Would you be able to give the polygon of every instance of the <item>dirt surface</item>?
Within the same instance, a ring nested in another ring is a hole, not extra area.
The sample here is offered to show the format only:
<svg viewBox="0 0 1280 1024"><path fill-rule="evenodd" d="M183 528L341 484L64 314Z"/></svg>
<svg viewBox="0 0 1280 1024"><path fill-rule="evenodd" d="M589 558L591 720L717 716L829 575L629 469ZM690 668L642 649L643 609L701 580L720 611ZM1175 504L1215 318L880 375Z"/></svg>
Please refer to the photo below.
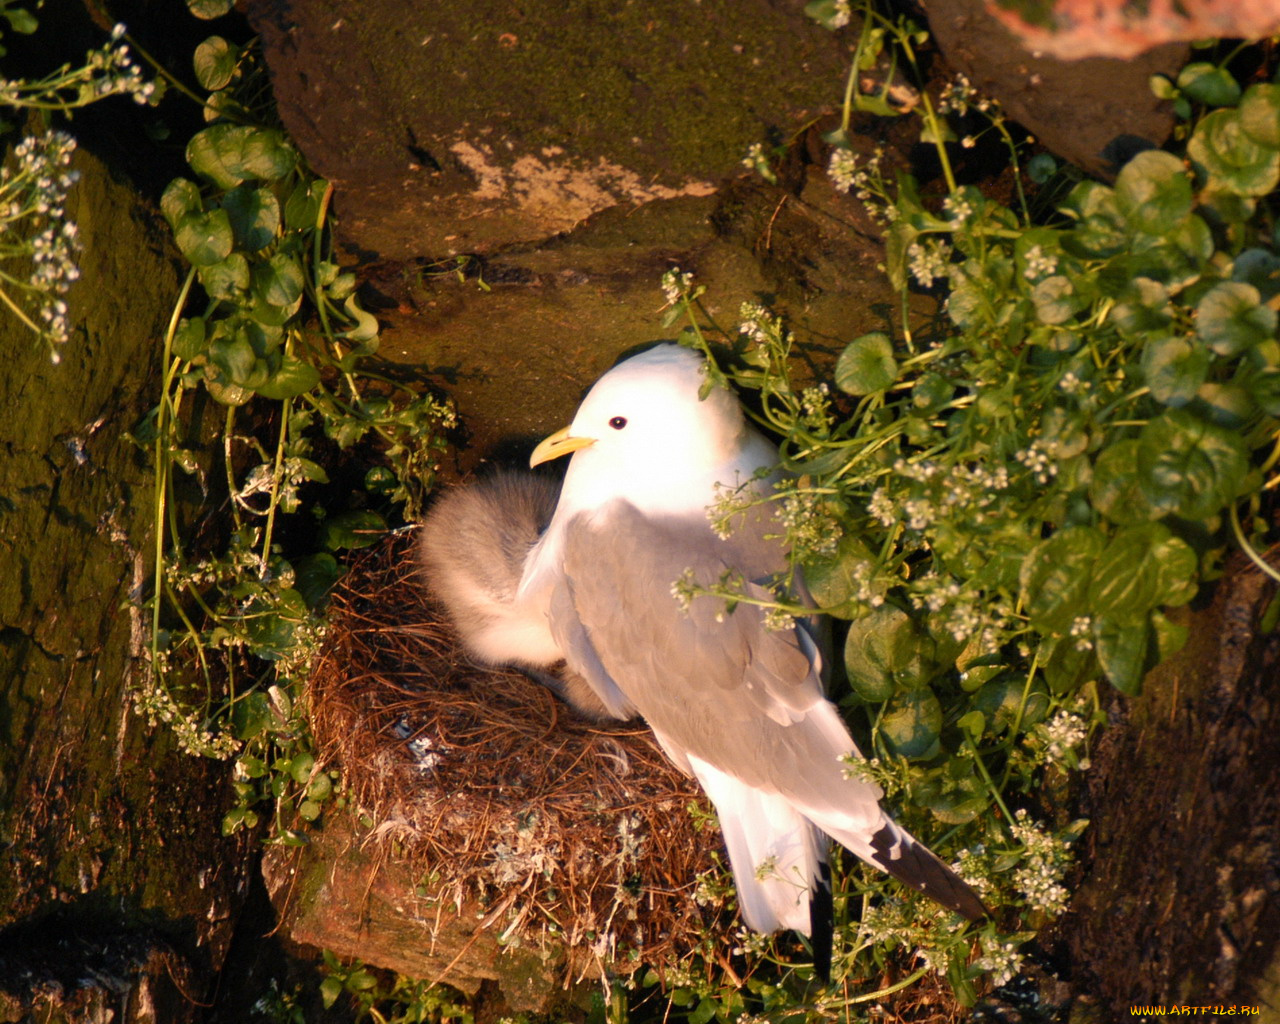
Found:
<svg viewBox="0 0 1280 1024"><path fill-rule="evenodd" d="M1218 586L1211 605L1190 616L1191 637L1186 647L1147 678L1142 697L1129 701L1114 699L1109 710L1113 720L1094 755L1082 811L1092 822L1082 841L1085 870L1066 916L1053 927L1044 944L1060 956L1076 990L1088 993L1118 1018L1133 1004L1263 1005L1265 1019L1280 1020L1280 852L1280 704L1276 690L1280 635L1260 632L1257 626L1276 594L1275 584L1241 558Z"/></svg>

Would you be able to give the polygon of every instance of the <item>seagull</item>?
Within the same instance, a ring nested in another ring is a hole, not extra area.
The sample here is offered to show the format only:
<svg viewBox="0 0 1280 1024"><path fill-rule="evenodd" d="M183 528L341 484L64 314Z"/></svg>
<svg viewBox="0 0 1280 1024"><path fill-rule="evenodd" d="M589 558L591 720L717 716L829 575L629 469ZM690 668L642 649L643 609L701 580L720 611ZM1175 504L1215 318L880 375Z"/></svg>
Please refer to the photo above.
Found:
<svg viewBox="0 0 1280 1024"><path fill-rule="evenodd" d="M484 658L543 669L561 660L590 699L587 711L620 719L642 716L673 763L698 781L716 808L746 926L763 934L789 928L811 938L818 974L830 971L829 836L864 860L974 921L988 915L985 906L968 885L882 810L880 786L846 771L846 758L861 756L837 709L825 696L822 646L806 620L773 629L764 612L790 567L780 528L768 510L778 450L748 424L734 392L707 379L703 357L677 344L661 344L619 363L592 386L569 425L541 442L531 455L530 467L564 456L572 456L553 513L535 540L527 530L507 550L498 602L503 613L481 628L462 631L465 641ZM734 579L746 599L728 611L723 600L707 595L681 601L675 581L691 579L704 586ZM728 537L714 531L707 510L729 491L761 499L734 518ZM508 589L521 550L525 552L517 584Z"/></svg>

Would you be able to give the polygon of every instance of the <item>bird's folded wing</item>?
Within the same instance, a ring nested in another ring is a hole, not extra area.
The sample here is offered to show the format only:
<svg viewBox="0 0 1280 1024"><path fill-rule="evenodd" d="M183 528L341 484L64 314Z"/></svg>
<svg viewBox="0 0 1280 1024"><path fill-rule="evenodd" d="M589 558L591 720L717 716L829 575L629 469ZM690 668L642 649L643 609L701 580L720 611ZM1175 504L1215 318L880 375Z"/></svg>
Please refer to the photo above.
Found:
<svg viewBox="0 0 1280 1024"><path fill-rule="evenodd" d="M733 774L747 784L798 796L807 804L837 803L847 814L852 800L855 816L878 821L879 787L844 779L840 758L856 749L834 708L824 699L821 683L798 627L769 630L761 608L745 602L728 612L722 598L695 596L686 610L672 594L672 584L689 570L698 580L713 584L731 567L724 558L727 548L703 522L647 517L626 502L614 502L598 514L571 519L564 535L560 592L552 607L551 626L571 665L605 695L612 689L624 696L669 743ZM768 592L752 587L748 592L763 599ZM775 547L775 559L780 569L783 554Z"/></svg>

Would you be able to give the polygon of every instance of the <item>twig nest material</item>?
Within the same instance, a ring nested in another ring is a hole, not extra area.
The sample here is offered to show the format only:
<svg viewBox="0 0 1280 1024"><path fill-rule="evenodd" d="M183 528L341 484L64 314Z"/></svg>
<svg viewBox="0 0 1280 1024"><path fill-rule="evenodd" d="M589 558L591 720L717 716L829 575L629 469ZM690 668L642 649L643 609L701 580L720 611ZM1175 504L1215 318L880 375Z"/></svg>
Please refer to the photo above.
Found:
<svg viewBox="0 0 1280 1024"><path fill-rule="evenodd" d="M699 874L712 868L720 840L697 786L671 766L643 725L598 725L582 720L540 686L520 675L471 665L419 577L412 535L396 536L359 557L333 596L327 639L311 677L314 727L323 762L340 767L354 805L373 822L358 828L359 848L350 850L372 874L393 869L410 881L401 901L405 916L420 922L422 947L430 947L436 968L463 954L448 950L443 923L465 912L503 947L536 948L544 962L560 961L566 981L594 974L604 960L615 970L642 963L664 963L690 949L704 930L703 911L693 898ZM404 968L378 955L378 928L368 927L368 944L349 952L369 962Z"/></svg>

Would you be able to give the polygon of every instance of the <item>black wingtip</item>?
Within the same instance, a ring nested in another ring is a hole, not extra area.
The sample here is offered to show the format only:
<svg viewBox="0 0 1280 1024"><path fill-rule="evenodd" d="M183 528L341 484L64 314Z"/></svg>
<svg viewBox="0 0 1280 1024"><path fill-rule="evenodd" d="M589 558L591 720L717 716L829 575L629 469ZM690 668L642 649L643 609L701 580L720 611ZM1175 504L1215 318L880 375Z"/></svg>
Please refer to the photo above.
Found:
<svg viewBox="0 0 1280 1024"><path fill-rule="evenodd" d="M815 975L825 985L830 983L834 932L834 910L830 867L825 861L820 864L820 872L810 892L810 942Z"/></svg>
<svg viewBox="0 0 1280 1024"><path fill-rule="evenodd" d="M892 822L888 822L872 838L870 844L874 853L874 863L886 872L944 906L975 922L990 917L990 913L974 890L929 850Z"/></svg>

